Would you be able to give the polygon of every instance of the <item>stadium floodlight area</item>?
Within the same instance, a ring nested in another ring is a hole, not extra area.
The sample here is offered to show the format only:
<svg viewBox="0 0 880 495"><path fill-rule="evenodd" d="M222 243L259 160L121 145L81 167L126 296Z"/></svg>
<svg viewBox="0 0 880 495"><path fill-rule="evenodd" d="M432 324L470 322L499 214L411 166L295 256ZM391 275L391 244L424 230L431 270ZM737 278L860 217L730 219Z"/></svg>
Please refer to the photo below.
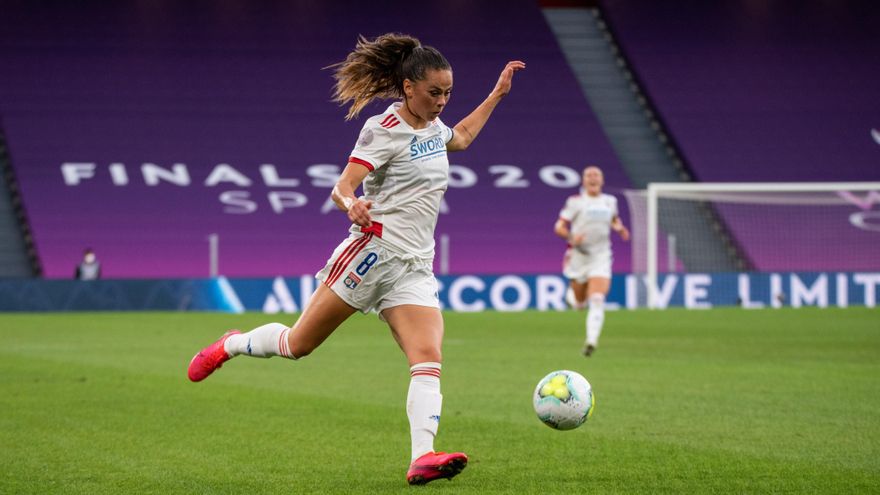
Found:
<svg viewBox="0 0 880 495"><path fill-rule="evenodd" d="M823 305L828 297L845 306L848 288L856 284L868 300L873 300L880 266L880 182L781 183L651 183L646 190L626 191L632 226L632 271L642 282L637 287L639 306L663 307L664 293L673 291L665 285L672 274L672 285L685 274L738 274L716 278L739 286L728 292L737 295L730 304L750 305L749 294L759 290L770 294L770 306L799 305L805 300ZM766 280L767 287L748 287L757 279Z"/></svg>

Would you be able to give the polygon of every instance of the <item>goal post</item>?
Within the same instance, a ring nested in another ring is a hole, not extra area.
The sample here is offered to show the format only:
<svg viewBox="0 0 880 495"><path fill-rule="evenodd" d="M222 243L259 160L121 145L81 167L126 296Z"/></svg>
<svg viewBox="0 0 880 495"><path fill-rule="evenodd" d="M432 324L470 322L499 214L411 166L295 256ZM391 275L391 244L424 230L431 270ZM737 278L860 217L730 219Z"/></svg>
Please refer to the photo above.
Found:
<svg viewBox="0 0 880 495"><path fill-rule="evenodd" d="M880 270L880 207L880 182L835 182L831 183L797 182L775 183L652 183L643 191L626 191L633 226L632 271L634 275L644 275L644 305L650 308L662 307L658 302L660 274L676 271L706 273L779 272L806 272Z"/></svg>

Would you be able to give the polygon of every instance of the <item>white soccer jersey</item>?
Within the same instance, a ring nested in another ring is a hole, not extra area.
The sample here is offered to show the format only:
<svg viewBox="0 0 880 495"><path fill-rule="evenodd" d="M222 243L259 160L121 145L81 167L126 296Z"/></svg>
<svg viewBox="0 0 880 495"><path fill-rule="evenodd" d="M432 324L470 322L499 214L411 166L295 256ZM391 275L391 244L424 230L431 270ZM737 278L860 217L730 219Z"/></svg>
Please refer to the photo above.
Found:
<svg viewBox="0 0 880 495"><path fill-rule="evenodd" d="M401 104L395 102L383 113L367 120L349 160L367 167L371 171L363 183L364 194L361 199L374 201L370 213L374 223L381 224L380 240L396 250L427 260L434 257L434 232L443 195L447 189L449 163L445 144L453 138L453 130L445 125L438 117L424 129L414 129L403 120L397 112ZM360 226L352 225L351 232L361 232Z"/></svg>
<svg viewBox="0 0 880 495"><path fill-rule="evenodd" d="M571 246L587 253L597 253L611 250L610 233L612 219L618 215L617 200L613 195L601 194L593 198L583 191L579 194L569 197L560 213L560 218L570 222L570 229L571 235L584 234L584 241L580 246Z"/></svg>

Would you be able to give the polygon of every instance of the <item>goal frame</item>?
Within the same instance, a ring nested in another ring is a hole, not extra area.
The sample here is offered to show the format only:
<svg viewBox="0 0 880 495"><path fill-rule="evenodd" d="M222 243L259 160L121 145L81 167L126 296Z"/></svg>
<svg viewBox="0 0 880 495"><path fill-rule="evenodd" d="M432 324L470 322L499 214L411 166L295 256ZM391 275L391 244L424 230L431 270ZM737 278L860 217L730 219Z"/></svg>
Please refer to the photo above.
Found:
<svg viewBox="0 0 880 495"><path fill-rule="evenodd" d="M647 184L647 268L646 279L648 302L648 309L656 309L658 305L658 226L659 218L658 213L659 199L665 194L673 193L730 192L736 193L747 192L834 192L847 191L851 192L880 191L880 182L708 182L692 183L659 182Z"/></svg>

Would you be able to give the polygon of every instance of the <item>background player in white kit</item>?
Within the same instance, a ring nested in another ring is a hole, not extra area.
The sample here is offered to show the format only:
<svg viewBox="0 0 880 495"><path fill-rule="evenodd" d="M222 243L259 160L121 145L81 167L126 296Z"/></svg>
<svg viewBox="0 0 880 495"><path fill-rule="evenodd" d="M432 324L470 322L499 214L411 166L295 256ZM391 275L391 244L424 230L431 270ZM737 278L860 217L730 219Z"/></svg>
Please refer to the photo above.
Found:
<svg viewBox="0 0 880 495"><path fill-rule="evenodd" d="M602 171L596 166L588 166L583 172L583 187L581 192L568 198L554 226L555 233L569 243L563 262L563 273L571 282L567 295L568 303L577 310L589 306L586 321L586 339L583 349L584 356L590 356L597 346L604 321L604 310L605 298L610 288L612 269L611 230L617 232L625 242L629 240L629 232L618 216L617 199L613 196L602 193L604 178Z"/></svg>
<svg viewBox="0 0 880 495"><path fill-rule="evenodd" d="M294 327L272 322L244 334L232 330L197 354L190 363L188 374L191 381L201 381L232 357L242 354L258 357L281 356L295 360L310 354L340 325L356 311L378 311L410 363L411 379L406 406L411 429L412 453L407 479L410 484L422 484L438 478L452 478L468 464L466 454L434 452L433 443L439 424L441 409L440 379L443 324L432 267L434 251L434 229L448 178L448 151L464 150L475 139L497 104L510 90L513 73L526 67L521 61L508 62L490 95L452 129L437 118L448 102L454 82L450 65L440 52L407 35L387 34L370 41L362 37L345 61L335 64L335 100L341 104L352 103L346 119L351 119L374 98L402 98L366 122L331 197L352 222L349 236L337 248L317 277L321 282ZM364 196L358 198L354 192L363 183Z"/></svg>

